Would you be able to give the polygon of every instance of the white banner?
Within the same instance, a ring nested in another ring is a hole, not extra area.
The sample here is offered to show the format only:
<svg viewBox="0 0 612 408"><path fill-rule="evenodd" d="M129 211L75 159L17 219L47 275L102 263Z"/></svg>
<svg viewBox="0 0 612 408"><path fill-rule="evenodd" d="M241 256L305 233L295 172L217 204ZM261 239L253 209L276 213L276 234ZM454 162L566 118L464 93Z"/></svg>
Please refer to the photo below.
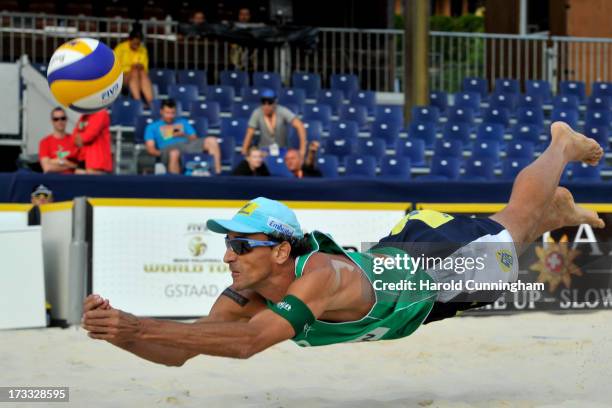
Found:
<svg viewBox="0 0 612 408"><path fill-rule="evenodd" d="M10 230L26 228L28 225L28 214L33 205L27 204L0 204L0 231L5 230Z"/></svg>
<svg viewBox="0 0 612 408"><path fill-rule="evenodd" d="M91 199L93 207L93 292L109 298L112 305L138 315L174 317L206 315L220 293L232 282L226 265L222 261L225 249L223 236L207 230L205 224L208 218L231 218L245 202L241 201L149 200L129 200ZM331 234L340 245L361 248L361 243L375 241L388 234L393 225L403 216L406 204L365 203L287 202L295 211L304 231L320 230Z"/></svg>

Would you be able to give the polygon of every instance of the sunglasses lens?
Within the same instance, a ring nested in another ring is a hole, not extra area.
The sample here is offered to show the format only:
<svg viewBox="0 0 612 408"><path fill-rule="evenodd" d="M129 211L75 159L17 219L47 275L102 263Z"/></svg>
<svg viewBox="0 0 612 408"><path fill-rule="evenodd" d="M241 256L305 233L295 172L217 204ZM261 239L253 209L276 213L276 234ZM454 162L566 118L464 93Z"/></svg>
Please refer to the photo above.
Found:
<svg viewBox="0 0 612 408"><path fill-rule="evenodd" d="M64 121L68 118L64 117L55 117L54 116L53 121Z"/></svg>
<svg viewBox="0 0 612 408"><path fill-rule="evenodd" d="M248 242L245 241L237 240L226 239L226 247L229 248L238 255L240 255L244 254L248 252L252 249Z"/></svg>

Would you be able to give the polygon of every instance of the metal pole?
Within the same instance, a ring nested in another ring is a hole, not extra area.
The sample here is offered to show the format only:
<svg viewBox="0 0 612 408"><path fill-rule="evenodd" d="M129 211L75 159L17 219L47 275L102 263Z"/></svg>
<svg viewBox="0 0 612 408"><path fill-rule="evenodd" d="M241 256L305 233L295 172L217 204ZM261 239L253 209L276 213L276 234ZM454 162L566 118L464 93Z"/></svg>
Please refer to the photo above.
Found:
<svg viewBox="0 0 612 408"><path fill-rule="evenodd" d="M411 121L411 109L413 105L428 105L428 61L429 39L429 0L404 0L404 6L405 28L405 47L406 63L404 69L404 111L405 122Z"/></svg>

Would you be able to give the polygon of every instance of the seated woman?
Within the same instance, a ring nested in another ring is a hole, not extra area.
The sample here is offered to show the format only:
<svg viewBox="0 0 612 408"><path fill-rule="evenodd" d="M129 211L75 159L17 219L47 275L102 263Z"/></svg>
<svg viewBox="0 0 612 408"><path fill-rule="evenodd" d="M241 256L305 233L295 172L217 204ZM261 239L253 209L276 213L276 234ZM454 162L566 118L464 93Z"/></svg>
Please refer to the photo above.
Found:
<svg viewBox="0 0 612 408"><path fill-rule="evenodd" d="M153 93L151 81L148 75L148 53L146 48L142 43L143 34L139 31L131 31L127 40L122 42L115 47L114 52L122 68L124 76L123 80L123 84L125 88L129 89L132 97L137 100L141 100L143 95L147 105L150 106L153 99Z"/></svg>

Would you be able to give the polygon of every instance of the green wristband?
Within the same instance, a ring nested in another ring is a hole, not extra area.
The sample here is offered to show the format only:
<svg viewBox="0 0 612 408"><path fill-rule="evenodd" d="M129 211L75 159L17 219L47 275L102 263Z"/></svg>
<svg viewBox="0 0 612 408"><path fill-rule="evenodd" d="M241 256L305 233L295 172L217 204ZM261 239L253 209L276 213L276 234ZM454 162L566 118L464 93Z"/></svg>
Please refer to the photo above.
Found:
<svg viewBox="0 0 612 408"><path fill-rule="evenodd" d="M316 319L315 317L307 305L298 298L292 295L286 295L281 301L270 306L270 309L288 321L294 329L296 338L302 332L307 333L308 329Z"/></svg>

